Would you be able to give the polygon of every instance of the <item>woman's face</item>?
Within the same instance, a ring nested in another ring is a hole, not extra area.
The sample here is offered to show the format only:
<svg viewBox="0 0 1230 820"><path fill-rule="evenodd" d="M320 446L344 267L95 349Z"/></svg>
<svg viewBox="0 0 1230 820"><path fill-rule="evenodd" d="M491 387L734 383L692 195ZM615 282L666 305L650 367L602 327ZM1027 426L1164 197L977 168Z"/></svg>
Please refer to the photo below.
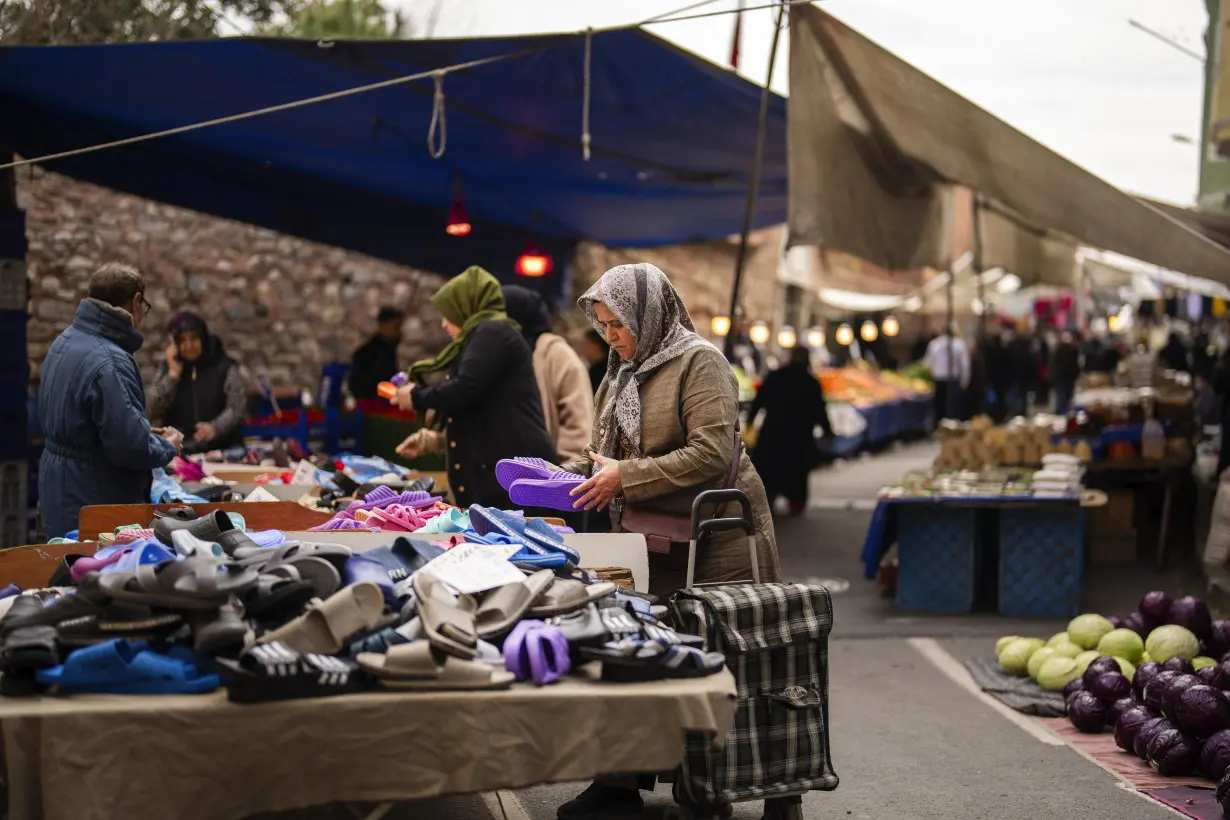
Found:
<svg viewBox="0 0 1230 820"><path fill-rule="evenodd" d="M177 347L180 359L187 363L193 362L200 358L202 351L202 338L194 331L184 331L178 336L177 343Z"/></svg>
<svg viewBox="0 0 1230 820"><path fill-rule="evenodd" d="M637 343L630 330L601 302L595 304L595 312L602 332L607 342L622 360L629 361L635 357L637 347Z"/></svg>
<svg viewBox="0 0 1230 820"><path fill-rule="evenodd" d="M456 340L461 332L461 328L458 326L452 323L446 318L442 318L441 323L442 328L447 332L451 339Z"/></svg>

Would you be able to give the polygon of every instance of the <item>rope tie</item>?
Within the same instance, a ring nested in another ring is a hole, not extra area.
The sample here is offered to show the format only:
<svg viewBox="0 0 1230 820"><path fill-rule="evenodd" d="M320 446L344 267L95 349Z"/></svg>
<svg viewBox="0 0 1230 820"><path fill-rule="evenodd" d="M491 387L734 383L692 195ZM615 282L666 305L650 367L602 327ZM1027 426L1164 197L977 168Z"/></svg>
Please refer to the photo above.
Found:
<svg viewBox="0 0 1230 820"><path fill-rule="evenodd" d="M442 70L433 73L435 87L432 116L427 137L428 148L430 156L434 159L439 159L444 155L447 142L447 128L445 106L445 97L443 87L443 82L446 71ZM439 134L437 146L437 127Z"/></svg>
<svg viewBox="0 0 1230 820"><path fill-rule="evenodd" d="M592 44L593 29L591 27L586 29L583 71L583 101L581 142L584 161L588 162L591 157L591 139L590 128Z"/></svg>

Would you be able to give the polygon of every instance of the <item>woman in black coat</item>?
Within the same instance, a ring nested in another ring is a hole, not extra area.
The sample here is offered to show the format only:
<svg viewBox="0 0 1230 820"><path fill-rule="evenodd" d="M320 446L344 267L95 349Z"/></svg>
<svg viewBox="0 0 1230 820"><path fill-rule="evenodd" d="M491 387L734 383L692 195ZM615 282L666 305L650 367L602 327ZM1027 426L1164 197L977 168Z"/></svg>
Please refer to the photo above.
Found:
<svg viewBox="0 0 1230 820"><path fill-rule="evenodd" d="M814 435L814 427L821 426L827 440L833 436L822 387L810 369L810 351L804 347L794 347L788 365L770 372L766 377L753 402L748 422L753 425L761 409L766 412L751 459L763 481L770 504L781 494L788 498L791 515L800 515L804 510L807 502L809 473L816 465L817 450Z"/></svg>
<svg viewBox="0 0 1230 820"><path fill-rule="evenodd" d="M457 505L463 508L475 503L507 510L513 506L506 491L496 481L494 470L498 460L521 456L556 461L557 455L546 429L530 350L515 322L507 317L501 286L493 276L475 265L442 286L430 300L443 317L442 324L453 340L437 357L415 363L408 373L412 383L401 389L395 402L401 409L414 409L426 423L440 423L441 432L427 427L408 438L398 449L398 454L408 459L440 448L446 452L449 485ZM441 380L425 385L426 375L444 373ZM425 418L428 411L434 411L435 419Z"/></svg>

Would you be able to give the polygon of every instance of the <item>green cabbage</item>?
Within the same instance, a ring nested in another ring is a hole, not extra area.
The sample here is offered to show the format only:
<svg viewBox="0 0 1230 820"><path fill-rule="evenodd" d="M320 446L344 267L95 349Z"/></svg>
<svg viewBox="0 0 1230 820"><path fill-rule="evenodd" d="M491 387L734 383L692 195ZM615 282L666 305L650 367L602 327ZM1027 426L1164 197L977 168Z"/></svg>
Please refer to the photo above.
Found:
<svg viewBox="0 0 1230 820"><path fill-rule="evenodd" d="M1125 659L1132 663L1139 663L1141 656L1144 652L1144 642L1136 632L1125 628L1119 628L1111 631L1102 637L1097 646L1097 651L1103 655Z"/></svg>
<svg viewBox="0 0 1230 820"><path fill-rule="evenodd" d="M1039 639L1025 638L1019 638L1006 645L999 654L998 658L1000 666L1005 672L1013 675L1024 676L1027 671L1027 665L1032 655L1042 647L1043 642Z"/></svg>
<svg viewBox="0 0 1230 820"><path fill-rule="evenodd" d="M1112 656L1119 666L1122 674L1130 681L1134 679L1136 669L1134 665L1130 662L1121 657Z"/></svg>
<svg viewBox="0 0 1230 820"><path fill-rule="evenodd" d="M1145 648L1152 660L1161 663L1175 657L1190 660L1199 653L1199 641L1193 633L1184 627L1173 625L1165 625L1156 628L1149 635L1145 643Z"/></svg>
<svg viewBox="0 0 1230 820"><path fill-rule="evenodd" d="M1087 650L1076 656L1075 660L1077 661L1079 674L1083 675L1092 661L1102 654L1095 650Z"/></svg>
<svg viewBox="0 0 1230 820"><path fill-rule="evenodd" d="M1053 650L1054 656L1058 656L1074 658L1078 657L1084 650L1079 646L1069 640L1065 640L1048 647Z"/></svg>
<svg viewBox="0 0 1230 820"><path fill-rule="evenodd" d="M1042 688L1051 691L1060 691L1071 681L1078 677L1077 662L1071 658L1053 656L1041 666L1038 674L1037 681Z"/></svg>
<svg viewBox="0 0 1230 820"><path fill-rule="evenodd" d="M1005 647L1012 642L1020 639L1020 636L1006 636L997 640L995 651L997 657L1000 655Z"/></svg>
<svg viewBox="0 0 1230 820"><path fill-rule="evenodd" d="M1197 656L1192 659L1193 668L1198 671L1203 668L1214 666L1218 663L1215 659L1205 656Z"/></svg>
<svg viewBox="0 0 1230 820"><path fill-rule="evenodd" d="M1071 640L1083 649L1095 649L1103 636L1110 632L1114 628L1110 621L1101 615L1093 614L1085 614L1077 617L1069 623L1067 632Z"/></svg>
<svg viewBox="0 0 1230 820"><path fill-rule="evenodd" d="M1045 646L1052 648L1061 643L1071 642L1070 639L1066 631L1054 634L1046 643Z"/></svg>
<svg viewBox="0 0 1230 820"><path fill-rule="evenodd" d="M1056 656L1053 648L1049 647L1043 647L1034 652L1027 663L1027 671L1030 677L1036 681L1041 667L1045 662Z"/></svg>

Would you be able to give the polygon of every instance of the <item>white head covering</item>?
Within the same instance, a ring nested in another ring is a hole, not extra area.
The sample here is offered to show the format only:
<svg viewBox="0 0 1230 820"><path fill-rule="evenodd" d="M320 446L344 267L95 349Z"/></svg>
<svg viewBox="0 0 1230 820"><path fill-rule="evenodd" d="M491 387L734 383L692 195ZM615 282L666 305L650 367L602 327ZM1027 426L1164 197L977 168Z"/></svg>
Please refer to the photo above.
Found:
<svg viewBox="0 0 1230 820"><path fill-rule="evenodd" d="M578 306L589 318L598 332L604 332L597 318L594 305L601 302L628 328L638 345L633 360L624 362L613 349L609 353L607 372L608 399L598 419L597 436L600 455L613 458L618 456L620 433L631 450L627 456L641 457L641 405L639 386L662 365L693 347L712 345L697 334L687 309L664 273L652 264L639 263L618 266L607 271L578 301Z"/></svg>

